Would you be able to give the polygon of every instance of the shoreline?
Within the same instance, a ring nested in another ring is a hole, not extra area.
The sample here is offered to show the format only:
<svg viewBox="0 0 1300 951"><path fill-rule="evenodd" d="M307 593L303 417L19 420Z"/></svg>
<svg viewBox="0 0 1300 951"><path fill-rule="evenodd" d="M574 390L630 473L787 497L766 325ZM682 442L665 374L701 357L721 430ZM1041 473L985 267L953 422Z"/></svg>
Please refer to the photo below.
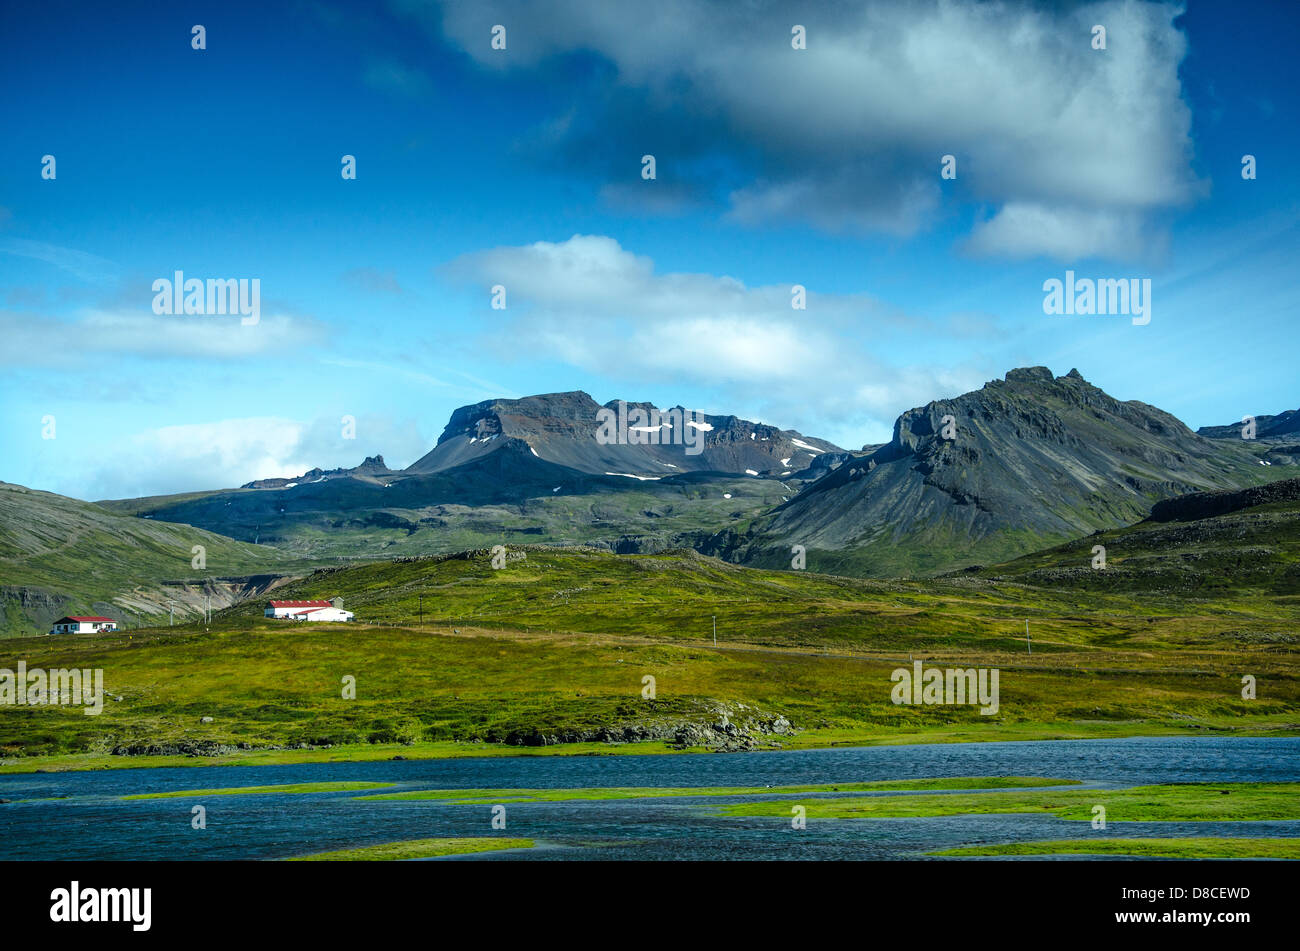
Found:
<svg viewBox="0 0 1300 951"><path fill-rule="evenodd" d="M536 747L454 741L441 741L410 744L354 744L303 749L256 749L212 756L185 754L121 756L105 753L74 753L0 759L0 776L127 769L283 766L341 763L549 756L693 755L721 752L707 747L678 748L659 740L630 743L587 742ZM1039 724L964 730L936 730L885 734L835 730L810 730L798 735L783 737L780 744L745 752L761 753L872 747L1013 742L1192 737L1287 738L1300 736L1300 726L1291 723L1275 726L1260 724L1240 729L1207 726L1190 727L1148 722L1104 725L1079 723L1070 724Z"/></svg>

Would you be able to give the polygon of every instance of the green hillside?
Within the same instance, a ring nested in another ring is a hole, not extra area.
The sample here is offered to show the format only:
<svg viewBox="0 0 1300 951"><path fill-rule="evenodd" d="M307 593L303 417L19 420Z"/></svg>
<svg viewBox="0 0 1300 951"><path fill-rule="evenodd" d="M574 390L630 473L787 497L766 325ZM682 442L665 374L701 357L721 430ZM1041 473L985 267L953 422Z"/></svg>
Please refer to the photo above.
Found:
<svg viewBox="0 0 1300 951"><path fill-rule="evenodd" d="M398 482L385 491L382 485L355 479L336 479L318 486L230 490L101 502L102 507L119 514L153 517L207 527L233 538L273 545L279 550L319 562L335 558L377 557L388 558L453 552L499 544L600 545L623 550L657 550L682 544L684 538L705 537L767 510L794 494L799 483L786 484L777 479L690 473L667 482L585 477L586 489L552 494L549 482L535 496L504 500L486 497L467 502L453 501L467 492L455 475L439 475Z"/></svg>
<svg viewBox="0 0 1300 951"><path fill-rule="evenodd" d="M572 631L656 637L698 643L711 639L713 616L721 638L770 645L899 651L1022 650L1027 618L1037 652L1123 647L1169 651L1233 630L1294 628L1300 603L1284 599L1187 603L1179 596L1133 598L1125 594L993 583L975 577L896 582L846 578L802 572L749 569L687 551L621 556L593 549L509 548L505 568L492 569L489 551L320 570L282 589L286 597L319 598L340 595L359 620L388 624L414 624L422 607L426 623L468 624L526 631ZM234 608L230 616L251 618L260 613L260 604Z"/></svg>
<svg viewBox="0 0 1300 951"><path fill-rule="evenodd" d="M77 753L83 766L139 762L111 752L240 754L240 743L282 757L354 757L395 744L410 755L459 755L542 745L578 751L706 746L728 748L926 740L971 740L1203 732L1260 734L1296 731L1300 683L1294 653L1267 635L1296 627L1295 601L1250 598L1190 605L1176 598L1042 589L975 578L889 583L742 568L688 552L652 556L538 548L512 551L500 570L486 551L322 570L277 591L291 597L341 596L359 620L349 625L265 621L255 600L219 614L210 631L188 626L114 635L10 640L0 646L0 665L101 667L112 699L98 718L67 708L8 708L0 712L0 747L7 755ZM913 658L1001 670L1001 709L985 717L972 706L908 706L891 703L891 671ZM1241 698L1241 677L1248 672L1259 682L1258 699ZM647 674L657 680L654 700L641 695ZM355 700L341 695L346 677L355 678ZM1026 651L1024 620L1030 621L1034 653ZM713 647L711 617L717 616L719 646Z"/></svg>
<svg viewBox="0 0 1300 951"><path fill-rule="evenodd" d="M1103 531L1001 565L970 571L980 577L1013 580L1038 586L1094 592L1143 592L1196 599L1197 603L1264 598L1279 604L1295 605L1300 596L1300 479L1291 479L1252 489L1191 494L1159 504L1153 516L1126 528ZM1093 567L1095 545L1105 548L1105 569ZM1300 640L1300 631L1294 626L1279 636L1293 643Z"/></svg>
<svg viewBox="0 0 1300 951"><path fill-rule="evenodd" d="M0 637L47 633L50 621L66 613L101 614L134 624L161 617L166 597L178 601L179 617L196 614L205 590L218 606L231 603L234 592L256 582L230 580L306 569L274 549L242 543L190 526L114 514L94 504L0 482ZM202 546L206 568L194 568L195 546Z"/></svg>

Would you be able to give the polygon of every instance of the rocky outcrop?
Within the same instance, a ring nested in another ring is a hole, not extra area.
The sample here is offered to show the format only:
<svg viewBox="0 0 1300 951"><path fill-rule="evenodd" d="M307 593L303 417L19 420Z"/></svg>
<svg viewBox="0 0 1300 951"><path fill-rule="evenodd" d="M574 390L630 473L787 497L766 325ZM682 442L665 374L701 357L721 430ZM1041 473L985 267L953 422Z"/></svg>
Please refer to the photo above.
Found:
<svg viewBox="0 0 1300 951"><path fill-rule="evenodd" d="M635 705L642 711L603 726L576 728L558 728L545 725L511 729L505 733L490 729L483 734L461 737L462 742L497 743L514 746L533 747L573 743L625 744L652 741L665 742L677 749L702 748L717 752L737 752L781 747L780 739L798 732L792 722L783 715L741 702L691 698L667 702L648 700ZM158 742L109 740L104 747L116 756L172 756L215 757L252 750L280 750L328 748L336 744L324 740L302 741L286 745L224 742L210 739Z"/></svg>
<svg viewBox="0 0 1300 951"><path fill-rule="evenodd" d="M19 586L0 586L0 631L30 634L46 633L55 619L68 612L70 599L42 589Z"/></svg>
<svg viewBox="0 0 1300 951"><path fill-rule="evenodd" d="M1199 492L1157 502L1152 509L1149 520L1156 522L1188 521L1213 517L1255 506L1277 503L1300 501L1300 477L1234 491Z"/></svg>
<svg viewBox="0 0 1300 951"><path fill-rule="evenodd" d="M324 470L320 468L314 468L297 477L260 479L241 485L245 489L276 489L316 483L339 478L358 478L374 480L391 473L381 454L365 458L361 464L355 467Z"/></svg>
<svg viewBox="0 0 1300 951"><path fill-rule="evenodd" d="M659 716L654 708L654 701L649 701L647 715L643 719L591 729L551 731L539 729L513 731L504 737L505 744L520 746L542 746L566 743L632 743L648 741L664 741L679 749L703 747L720 752L744 751L780 745L772 740L795 733L795 727L785 716L765 711L747 704L736 702L706 701L698 703L694 711L685 715Z"/></svg>
<svg viewBox="0 0 1300 951"><path fill-rule="evenodd" d="M288 745L278 744L256 744L247 742L225 743L213 740L196 740L161 743L120 743L109 750L111 755L122 756L177 756L214 757L256 750L278 751L300 749L329 748L334 744L300 742Z"/></svg>

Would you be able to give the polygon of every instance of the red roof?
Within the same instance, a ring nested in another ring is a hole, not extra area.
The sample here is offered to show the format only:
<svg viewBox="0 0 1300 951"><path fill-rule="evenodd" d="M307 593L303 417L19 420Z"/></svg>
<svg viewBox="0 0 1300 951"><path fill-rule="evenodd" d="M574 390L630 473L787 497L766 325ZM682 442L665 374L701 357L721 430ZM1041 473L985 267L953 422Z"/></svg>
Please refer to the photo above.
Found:
<svg viewBox="0 0 1300 951"><path fill-rule="evenodd" d="M332 607L331 602L326 600L273 600L268 603L274 608L309 608Z"/></svg>
<svg viewBox="0 0 1300 951"><path fill-rule="evenodd" d="M54 623L59 623L67 621L84 622L117 623L112 619L107 617L97 616L70 616L61 619Z"/></svg>

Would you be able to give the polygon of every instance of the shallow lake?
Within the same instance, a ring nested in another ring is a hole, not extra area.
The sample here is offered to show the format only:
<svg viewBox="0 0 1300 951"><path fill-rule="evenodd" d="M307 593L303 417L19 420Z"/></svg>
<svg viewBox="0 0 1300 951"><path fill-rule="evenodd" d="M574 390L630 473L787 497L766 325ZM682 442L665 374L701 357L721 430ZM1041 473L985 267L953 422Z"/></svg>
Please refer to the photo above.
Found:
<svg viewBox="0 0 1300 951"><path fill-rule="evenodd" d="M122 795L178 790L328 781L381 781L399 784L382 792L435 788L703 787L841 783L953 776L1036 776L1075 779L1098 788L1177 782L1300 781L1300 738L1132 738L1115 740L1045 741L856 748L729 754L505 757L245 767L159 768L0 776L0 836L0 859L272 859L404 839L496 835L533 838L538 848L447 860L919 859L929 851L968 844L1095 836L1298 836L1300 822L1110 823L1105 831L1093 831L1089 823L1046 816L995 815L905 819L809 820L805 830L793 830L788 817L717 817L709 806L746 797L686 798L507 804L507 830L492 831L490 803L459 805L438 801L360 802L352 792L250 795L123 801ZM198 802L206 807L207 829L191 829L191 808ZM821 794L784 795L793 804Z"/></svg>

